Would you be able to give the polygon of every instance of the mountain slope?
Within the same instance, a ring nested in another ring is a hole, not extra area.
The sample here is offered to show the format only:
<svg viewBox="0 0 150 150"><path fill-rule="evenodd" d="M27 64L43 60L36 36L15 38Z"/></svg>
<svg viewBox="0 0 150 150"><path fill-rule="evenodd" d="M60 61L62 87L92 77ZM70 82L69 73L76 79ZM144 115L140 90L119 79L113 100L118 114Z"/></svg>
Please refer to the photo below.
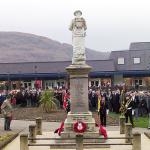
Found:
<svg viewBox="0 0 150 150"><path fill-rule="evenodd" d="M26 33L14 32L0 32L0 63L9 62L35 62L39 61L43 62L48 61L62 61L71 60L72 56L72 47L71 45L58 42L45 37L35 35ZM87 59L94 60L101 60L108 59L109 57L109 53L107 52L98 52L90 49L86 49L86 53Z"/></svg>

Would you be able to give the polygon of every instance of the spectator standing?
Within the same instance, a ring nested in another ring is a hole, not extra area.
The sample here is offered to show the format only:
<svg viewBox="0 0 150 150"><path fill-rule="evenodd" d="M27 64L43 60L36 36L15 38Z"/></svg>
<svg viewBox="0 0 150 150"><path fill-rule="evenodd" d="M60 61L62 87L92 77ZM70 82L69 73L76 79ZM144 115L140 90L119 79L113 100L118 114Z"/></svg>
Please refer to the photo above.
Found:
<svg viewBox="0 0 150 150"><path fill-rule="evenodd" d="M120 105L120 91L118 89L115 93L115 112L118 113L119 113Z"/></svg>
<svg viewBox="0 0 150 150"><path fill-rule="evenodd" d="M139 115L139 97L137 92L133 93L135 94L133 97L134 102L135 104L134 109L135 107L135 118L138 119Z"/></svg>
<svg viewBox="0 0 150 150"><path fill-rule="evenodd" d="M102 126L106 126L106 117L108 106L106 99L105 95L104 97L103 95L100 100L100 106L99 110L100 114L100 121Z"/></svg>
<svg viewBox="0 0 150 150"><path fill-rule="evenodd" d="M70 94L68 90L66 90L66 92L64 96L63 105L64 108L67 113L70 111L70 104L71 106L70 101Z"/></svg>
<svg viewBox="0 0 150 150"><path fill-rule="evenodd" d="M12 106L15 107L16 105L16 99L15 95L12 95L11 102Z"/></svg>
<svg viewBox="0 0 150 150"><path fill-rule="evenodd" d="M130 120L131 125L132 123L132 127L134 127L133 121L132 110L134 107L134 102L132 98L133 97L129 95L129 96L126 97L126 102L125 106L127 110L126 111L125 115L126 123L128 123L128 117Z"/></svg>
<svg viewBox="0 0 150 150"><path fill-rule="evenodd" d="M12 110L11 101L11 97L9 94L6 98L6 99L1 106L1 110L5 120L4 123L4 130L8 130L6 131L12 130L10 129L10 125L12 118Z"/></svg>

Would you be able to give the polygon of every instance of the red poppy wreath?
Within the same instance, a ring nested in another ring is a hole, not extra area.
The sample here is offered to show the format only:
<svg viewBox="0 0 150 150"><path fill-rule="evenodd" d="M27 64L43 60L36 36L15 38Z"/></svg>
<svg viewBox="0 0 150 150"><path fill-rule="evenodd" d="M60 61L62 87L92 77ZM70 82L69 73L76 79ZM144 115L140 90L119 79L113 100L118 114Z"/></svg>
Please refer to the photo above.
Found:
<svg viewBox="0 0 150 150"><path fill-rule="evenodd" d="M80 121L73 124L75 125L72 127L74 127L74 131L78 133L82 133L86 131L87 127L86 123Z"/></svg>

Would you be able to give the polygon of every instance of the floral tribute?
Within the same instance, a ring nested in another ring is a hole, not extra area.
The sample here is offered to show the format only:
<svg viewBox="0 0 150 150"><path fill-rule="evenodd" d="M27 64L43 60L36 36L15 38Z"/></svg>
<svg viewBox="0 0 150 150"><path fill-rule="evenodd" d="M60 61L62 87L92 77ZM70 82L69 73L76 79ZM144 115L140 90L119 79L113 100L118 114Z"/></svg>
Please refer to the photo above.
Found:
<svg viewBox="0 0 150 150"><path fill-rule="evenodd" d="M84 133L86 131L87 127L86 123L85 123L81 121L76 121L78 122L74 123L73 127L75 132L78 133Z"/></svg>
<svg viewBox="0 0 150 150"><path fill-rule="evenodd" d="M73 128L76 133L84 133L86 131L87 127L86 123L79 121L75 123L74 122ZM106 128L101 125L98 125L96 122L95 126L99 128L99 135L103 135L103 136L105 140L109 137L108 136ZM64 122L62 122L59 128L57 128L54 132L54 133L58 133L59 136L61 136L61 134L64 130Z"/></svg>

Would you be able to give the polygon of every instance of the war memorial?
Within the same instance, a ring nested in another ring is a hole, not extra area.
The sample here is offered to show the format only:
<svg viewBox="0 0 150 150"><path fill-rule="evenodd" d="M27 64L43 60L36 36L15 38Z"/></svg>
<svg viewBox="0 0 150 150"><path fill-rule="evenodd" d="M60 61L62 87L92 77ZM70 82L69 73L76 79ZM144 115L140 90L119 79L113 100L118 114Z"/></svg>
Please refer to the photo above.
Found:
<svg viewBox="0 0 150 150"><path fill-rule="evenodd" d="M72 39L73 51L72 64L66 68L67 71L70 77L70 91L71 107L71 111L67 115L67 117L64 122L59 129L63 127L63 131L62 129L59 138L54 135L44 137L44 133L42 131L42 119L37 117L36 121L36 125L29 125L29 134L20 134L20 150L27 150L31 149L35 147L40 149L41 145L43 150L45 146L51 149L68 149L73 148L77 150L82 150L85 148L97 148L102 149L106 148L110 149L112 145L120 145L129 146L133 150L141 150L141 135L138 131L132 134L132 128L131 123L125 124L125 118L120 116L120 133L117 137L115 136L119 134L108 134L105 128L102 129L105 131L106 136L102 137L103 133L100 133L100 129L96 124L91 112L89 111L88 96L88 74L92 68L92 67L86 64L85 43L86 30L87 28L85 19L82 17L82 13L79 9L73 13L75 17L72 21L69 30L72 31ZM117 143L112 141L115 139L122 140ZM48 143L44 143L44 140L48 140Z"/></svg>
<svg viewBox="0 0 150 150"><path fill-rule="evenodd" d="M88 74L92 68L86 64L85 44L86 29L87 29L86 25L86 21L81 17L82 13L81 11L77 11L74 13L75 17L72 21L69 29L72 31L72 35L73 51L72 65L68 66L66 69L70 76L70 85L71 105L71 112L68 113L67 118L65 121L65 128L64 133L61 135L71 137L75 135L73 132L73 124L77 121L81 121L87 124L87 128L85 133L83 134L87 137L91 135L92 136L94 136L97 132L97 136L99 135L98 131L96 131L94 118L92 118L92 114L89 110L88 97Z"/></svg>
<svg viewBox="0 0 150 150"><path fill-rule="evenodd" d="M74 12L74 17L69 28L72 33L72 41L73 51L72 64L65 68L69 75L70 87L71 111L67 115L67 117L63 123L63 119L59 129L60 133L61 134L57 135L52 132L46 132L41 128L43 127L42 118L36 118L35 123L30 125L29 126L29 132L25 133L21 132L18 141L18 145L14 146L20 147L15 150L35 150L64 149L75 149L77 150L90 149L115 150L113 149L120 150L118 149L127 150L141 150L144 143L141 137L142 137L140 132L136 131L133 132L132 125L129 123L125 123L125 119L122 115L120 118L120 124L117 131L107 131L107 128L101 126L96 124L95 120L92 115L92 112L89 111L88 94L88 75L92 68L92 67L86 64L85 42L86 32L87 28L85 19L82 16L82 11L78 10Z"/></svg>

